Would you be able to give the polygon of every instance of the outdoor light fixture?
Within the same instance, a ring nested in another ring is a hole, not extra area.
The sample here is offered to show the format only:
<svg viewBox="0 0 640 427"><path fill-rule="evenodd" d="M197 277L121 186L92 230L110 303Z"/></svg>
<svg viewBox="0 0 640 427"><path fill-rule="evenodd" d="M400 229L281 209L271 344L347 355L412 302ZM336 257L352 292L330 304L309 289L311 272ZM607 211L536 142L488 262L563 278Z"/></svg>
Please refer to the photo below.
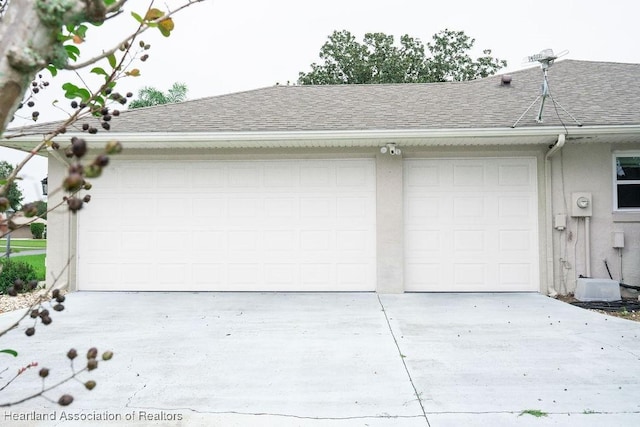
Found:
<svg viewBox="0 0 640 427"><path fill-rule="evenodd" d="M41 180L42 190L43 195L48 195L48 177L45 177L45 178Z"/></svg>
<svg viewBox="0 0 640 427"><path fill-rule="evenodd" d="M388 154L393 156L402 154L401 153L401 149L397 148L395 143L389 143L382 147L381 146L380 151L383 154L389 153Z"/></svg>

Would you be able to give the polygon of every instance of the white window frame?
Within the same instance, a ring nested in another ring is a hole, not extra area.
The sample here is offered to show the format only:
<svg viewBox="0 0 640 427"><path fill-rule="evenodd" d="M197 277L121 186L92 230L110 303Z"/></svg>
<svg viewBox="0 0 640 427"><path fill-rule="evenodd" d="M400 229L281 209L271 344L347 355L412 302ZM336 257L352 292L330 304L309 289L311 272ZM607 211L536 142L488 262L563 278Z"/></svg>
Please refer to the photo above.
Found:
<svg viewBox="0 0 640 427"><path fill-rule="evenodd" d="M618 157L640 157L640 151L617 151L613 152L612 161L612 167L613 189L612 193L613 207L613 212L640 212L640 205L636 207L628 208L622 208L618 207L618 185L633 184L640 184L640 180L634 180L618 181L617 172L617 161Z"/></svg>

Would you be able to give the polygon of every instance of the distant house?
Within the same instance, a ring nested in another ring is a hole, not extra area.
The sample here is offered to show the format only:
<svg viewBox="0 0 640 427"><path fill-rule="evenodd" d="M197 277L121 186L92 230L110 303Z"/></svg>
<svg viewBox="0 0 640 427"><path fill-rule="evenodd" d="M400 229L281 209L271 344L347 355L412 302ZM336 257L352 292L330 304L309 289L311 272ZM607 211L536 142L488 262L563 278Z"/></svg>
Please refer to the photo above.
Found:
<svg viewBox="0 0 640 427"><path fill-rule="evenodd" d="M11 238L21 238L32 239L33 237L30 226L31 223L38 223L46 225L47 224L46 220L39 218L27 218L21 215L16 215L11 218L11 222L15 228L11 233Z"/></svg>
<svg viewBox="0 0 640 427"><path fill-rule="evenodd" d="M63 212L49 214L47 269L64 276L73 290L271 291L484 292L503 291L572 292L578 275L608 278L606 262L614 279L640 285L640 71L640 65L563 60L548 70L549 96L540 112L543 73L539 67L473 81L424 84L313 86L279 86L124 112L112 120L111 131L85 136L92 147L101 147L107 140L119 139L126 148L94 183L91 202L76 216ZM49 153L49 179L60 183L68 165L64 155ZM31 149L33 137L3 141L8 147ZM49 195L51 206L63 195ZM72 269L63 269L72 256ZM45 124L29 130L45 130Z"/></svg>

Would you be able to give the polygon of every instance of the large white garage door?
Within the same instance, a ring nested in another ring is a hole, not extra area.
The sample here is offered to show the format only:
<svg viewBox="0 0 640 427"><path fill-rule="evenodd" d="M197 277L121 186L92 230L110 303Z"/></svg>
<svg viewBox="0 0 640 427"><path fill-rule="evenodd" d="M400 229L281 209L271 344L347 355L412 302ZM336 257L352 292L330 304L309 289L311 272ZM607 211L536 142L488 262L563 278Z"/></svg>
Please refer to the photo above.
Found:
<svg viewBox="0 0 640 427"><path fill-rule="evenodd" d="M375 165L373 159L351 160L239 161L115 161L95 183L91 203L79 214L78 283L81 290L142 290L307 291L375 291Z"/></svg>
<svg viewBox="0 0 640 427"><path fill-rule="evenodd" d="M406 160L404 169L405 201L405 290L410 291L539 291L537 189L536 158L484 158L480 159L454 159Z"/></svg>

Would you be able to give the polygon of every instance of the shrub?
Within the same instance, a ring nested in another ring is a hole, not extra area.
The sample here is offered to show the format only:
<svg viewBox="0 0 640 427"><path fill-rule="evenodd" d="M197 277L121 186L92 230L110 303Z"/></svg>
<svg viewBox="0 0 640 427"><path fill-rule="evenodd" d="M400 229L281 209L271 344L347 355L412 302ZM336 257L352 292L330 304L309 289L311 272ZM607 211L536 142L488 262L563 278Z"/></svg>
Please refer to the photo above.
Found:
<svg viewBox="0 0 640 427"><path fill-rule="evenodd" d="M37 274L33 266L23 261L4 258L0 259L0 265L2 266L2 270L0 273L0 294L6 294L9 287L13 286L15 279L22 279L25 283L31 280L37 280Z"/></svg>
<svg viewBox="0 0 640 427"><path fill-rule="evenodd" d="M45 226L44 224L40 223L31 223L30 226L30 230L32 234L35 239L42 239L44 234Z"/></svg>

